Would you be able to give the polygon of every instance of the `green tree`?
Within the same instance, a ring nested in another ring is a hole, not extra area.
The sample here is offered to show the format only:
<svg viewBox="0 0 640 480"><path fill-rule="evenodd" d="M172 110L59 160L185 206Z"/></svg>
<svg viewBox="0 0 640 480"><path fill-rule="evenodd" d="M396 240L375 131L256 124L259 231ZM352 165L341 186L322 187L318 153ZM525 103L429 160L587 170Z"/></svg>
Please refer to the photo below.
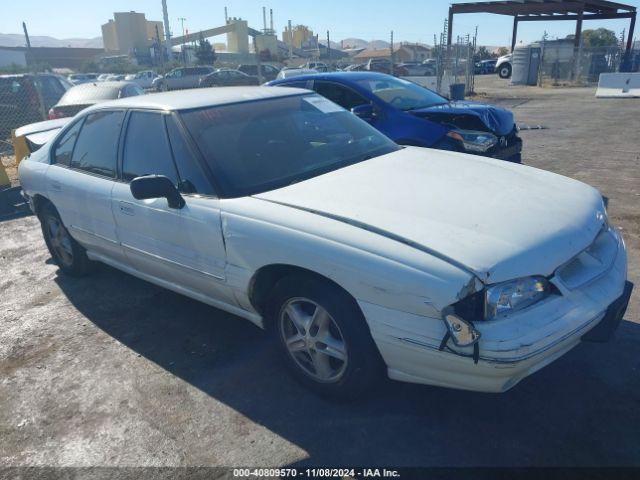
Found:
<svg viewBox="0 0 640 480"><path fill-rule="evenodd" d="M500 47L498 50L497 54L499 57L502 56L506 55L510 53L510 50L506 47Z"/></svg>
<svg viewBox="0 0 640 480"><path fill-rule="evenodd" d="M618 40L614 31L609 30L605 28L599 28L597 29L587 29L582 32L582 40L583 46L588 48L592 47L613 46L617 45Z"/></svg>
<svg viewBox="0 0 640 480"><path fill-rule="evenodd" d="M484 60L492 58L491 54L485 46L480 46L477 51L476 54L476 59L479 60Z"/></svg>
<svg viewBox="0 0 640 480"><path fill-rule="evenodd" d="M209 41L201 36L198 42L196 47L195 54L197 58L197 63L201 65L213 65L216 59L215 52L211 45Z"/></svg>
<svg viewBox="0 0 640 480"><path fill-rule="evenodd" d="M587 48L607 46L613 46L617 45L618 40L614 31L603 28L596 29L591 29L583 30L581 36L582 46ZM575 39L575 35L571 34L565 37L565 39L570 40Z"/></svg>

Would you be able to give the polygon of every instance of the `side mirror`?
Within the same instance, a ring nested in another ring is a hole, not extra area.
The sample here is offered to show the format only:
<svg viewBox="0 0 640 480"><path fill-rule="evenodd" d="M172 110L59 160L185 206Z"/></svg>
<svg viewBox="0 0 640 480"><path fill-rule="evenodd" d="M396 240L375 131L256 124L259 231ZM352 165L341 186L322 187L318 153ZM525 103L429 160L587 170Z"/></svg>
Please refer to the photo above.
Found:
<svg viewBox="0 0 640 480"><path fill-rule="evenodd" d="M185 207L185 201L177 189L173 184L170 179L165 176L159 175L148 175L135 178L130 182L130 189L134 198L140 200L147 199L166 198L170 208L179 209Z"/></svg>
<svg viewBox="0 0 640 480"><path fill-rule="evenodd" d="M351 112L358 117L364 120L371 120L377 117L372 104L364 104L351 108Z"/></svg>

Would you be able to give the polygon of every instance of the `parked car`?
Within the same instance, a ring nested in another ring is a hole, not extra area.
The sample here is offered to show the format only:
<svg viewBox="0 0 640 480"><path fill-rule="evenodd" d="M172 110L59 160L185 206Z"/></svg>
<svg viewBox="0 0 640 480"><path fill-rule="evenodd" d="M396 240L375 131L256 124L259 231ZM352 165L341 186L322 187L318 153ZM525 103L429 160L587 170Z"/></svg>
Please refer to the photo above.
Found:
<svg viewBox="0 0 640 480"><path fill-rule="evenodd" d="M105 81L113 74L109 73L104 73L99 75L98 76L96 80L96 81L100 82Z"/></svg>
<svg viewBox="0 0 640 480"><path fill-rule="evenodd" d="M25 125L15 130L13 137L14 154L16 162L19 162L28 155L36 151L50 140L55 137L60 130L71 118L60 118L62 119L47 120Z"/></svg>
<svg viewBox="0 0 640 480"><path fill-rule="evenodd" d="M27 124L45 120L49 109L58 102L64 94L72 85L64 78L58 75L41 73L43 74L28 74L0 75L0 141L8 138L12 130Z"/></svg>
<svg viewBox="0 0 640 480"><path fill-rule="evenodd" d="M350 64L343 69L343 71L349 72L350 71L366 71L366 65L364 64Z"/></svg>
<svg viewBox="0 0 640 480"><path fill-rule="evenodd" d="M378 72L388 74L392 74L392 65L391 61L385 58L373 58L368 61L364 66L364 70L372 72ZM409 75L409 71L403 66L398 64L393 66L393 74L396 76L405 76Z"/></svg>
<svg viewBox="0 0 640 480"><path fill-rule="evenodd" d="M148 89L151 88L153 80L159 76L157 73L151 70L146 70L133 74L125 75L124 80L134 83L144 89Z"/></svg>
<svg viewBox="0 0 640 480"><path fill-rule="evenodd" d="M307 75L319 73L315 70L304 68L284 68L277 74L277 79L286 79L294 77L298 77L303 75Z"/></svg>
<svg viewBox="0 0 640 480"><path fill-rule="evenodd" d="M400 69L406 70L406 75L415 76L432 76L436 75L436 70L434 65L427 64L420 62L406 62L396 65Z"/></svg>
<svg viewBox="0 0 640 480"><path fill-rule="evenodd" d="M77 85L85 83L92 82L97 80L98 74L92 73L78 73L76 74L72 74L68 75L67 80L73 85Z"/></svg>
<svg viewBox="0 0 640 480"><path fill-rule="evenodd" d="M64 94L57 104L52 107L49 111L49 119L54 119L66 117L72 117L85 108L92 105L109 100L134 96L141 95L145 93L143 89L136 84L129 82L116 82L106 81L104 82L88 83L73 87Z"/></svg>
<svg viewBox="0 0 640 480"><path fill-rule="evenodd" d="M462 154L414 147L402 148L363 121L318 94L297 89L242 87L234 89L204 89L135 97L98 104L81 113L51 141L19 165L19 177L25 196L41 223L46 245L63 274L84 275L95 260L222 309L269 330L286 365L300 381L325 395L359 397L385 371L392 379L489 392L503 392L579 344L581 339L606 340L623 316L633 286L626 281L626 250L620 234L609 222L601 195L589 185L545 171Z"/></svg>
<svg viewBox="0 0 640 480"><path fill-rule="evenodd" d="M206 66L199 66L195 67L181 67L172 70L165 75L154 79L151 86L157 91L164 91L180 89L197 88L201 78L215 71L214 67Z"/></svg>
<svg viewBox="0 0 640 480"><path fill-rule="evenodd" d="M275 66L268 64L262 63L261 66L262 78L262 82L270 81L275 79L280 71L280 69ZM257 64L241 64L236 68L240 71L250 76L258 77L258 71Z"/></svg>
<svg viewBox="0 0 640 480"><path fill-rule="evenodd" d="M314 61L310 61L303 65L302 68L306 68L318 71L319 72L326 72L330 71L330 66L323 62Z"/></svg>
<svg viewBox="0 0 640 480"><path fill-rule="evenodd" d="M482 60L475 63L474 68L475 66L474 73L481 75L484 74L491 74L495 73L495 69L497 61L496 59L485 59L487 60Z"/></svg>
<svg viewBox="0 0 640 480"><path fill-rule="evenodd" d="M500 57L496 60L495 70L498 74L500 78L506 79L511 77L512 71L512 54L508 54Z"/></svg>
<svg viewBox="0 0 640 480"><path fill-rule="evenodd" d="M125 74L109 74L104 81L124 81L126 76Z"/></svg>
<svg viewBox="0 0 640 480"><path fill-rule="evenodd" d="M475 102L451 101L426 88L406 80L383 74L371 72L339 72L307 76L303 79L276 80L267 85L298 87L312 89L335 103L353 112L399 144L451 150L493 157L519 163L521 159L522 144L512 113L499 107Z"/></svg>
<svg viewBox="0 0 640 480"><path fill-rule="evenodd" d="M250 76L238 70L230 69L219 69L201 78L199 85L201 87L211 87L236 86L259 85L259 82L257 77Z"/></svg>

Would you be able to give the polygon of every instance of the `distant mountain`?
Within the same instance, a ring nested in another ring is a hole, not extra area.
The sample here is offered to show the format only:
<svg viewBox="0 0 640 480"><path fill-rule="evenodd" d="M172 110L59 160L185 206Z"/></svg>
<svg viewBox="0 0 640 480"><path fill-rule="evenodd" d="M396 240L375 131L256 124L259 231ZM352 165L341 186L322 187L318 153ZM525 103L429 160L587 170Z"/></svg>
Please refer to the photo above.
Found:
<svg viewBox="0 0 640 480"><path fill-rule="evenodd" d="M342 44L345 48L349 47L354 48L379 49L389 48L390 45L389 42L382 40L377 40L367 41L362 39L356 38L349 38L342 40Z"/></svg>
<svg viewBox="0 0 640 480"><path fill-rule="evenodd" d="M48 36L30 36L30 42L33 47L64 47L87 48L103 48L102 37L97 37L88 39L84 38L79 38L59 39ZM0 33L0 46L12 46L10 47L26 46L25 36L21 34L4 34Z"/></svg>

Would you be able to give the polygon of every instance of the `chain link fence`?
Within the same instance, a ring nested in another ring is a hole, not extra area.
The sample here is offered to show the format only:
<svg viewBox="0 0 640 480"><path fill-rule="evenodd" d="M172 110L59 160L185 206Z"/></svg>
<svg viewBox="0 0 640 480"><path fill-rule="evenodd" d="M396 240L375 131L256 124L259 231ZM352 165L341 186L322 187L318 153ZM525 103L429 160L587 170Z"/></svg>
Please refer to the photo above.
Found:
<svg viewBox="0 0 640 480"><path fill-rule="evenodd" d="M6 154L12 150L11 134L14 130L24 125L46 120L48 116L49 109L55 105L69 86L65 79L56 75L47 73L22 73L18 74L0 74L0 152Z"/></svg>
<svg viewBox="0 0 640 480"><path fill-rule="evenodd" d="M624 49L617 46L588 48L567 48L561 45L546 45L542 43L541 59L539 68L538 85L543 86L560 86L564 85L575 86L597 84L600 73L618 72L622 64L627 58L634 59L637 55L633 52L628 56Z"/></svg>
<svg viewBox="0 0 640 480"><path fill-rule="evenodd" d="M439 93L446 96L450 96L450 85L457 84L464 84L465 95L474 93L475 79L475 64L474 60L476 51L475 43L467 40L455 43L449 46L439 45L435 48L436 88Z"/></svg>

